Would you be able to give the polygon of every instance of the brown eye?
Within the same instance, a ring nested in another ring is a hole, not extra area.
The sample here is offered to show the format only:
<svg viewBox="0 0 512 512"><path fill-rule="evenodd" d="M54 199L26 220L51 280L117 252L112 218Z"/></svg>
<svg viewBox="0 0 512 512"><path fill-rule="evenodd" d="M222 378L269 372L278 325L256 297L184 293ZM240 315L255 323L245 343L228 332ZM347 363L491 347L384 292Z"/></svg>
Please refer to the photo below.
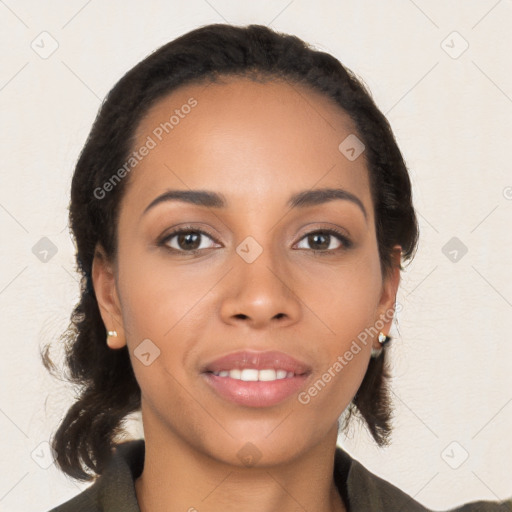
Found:
<svg viewBox="0 0 512 512"><path fill-rule="evenodd" d="M300 240L306 242L307 247L298 247L301 249L310 249L314 251L325 252L332 252L341 249L348 248L352 245L349 239L344 235L333 230L320 230L309 233Z"/></svg>
<svg viewBox="0 0 512 512"><path fill-rule="evenodd" d="M212 242L214 242L211 236L207 233L201 230L182 229L171 233L164 238L159 244L169 247L174 250L182 252L193 252L213 247L212 243L208 244L208 239Z"/></svg>

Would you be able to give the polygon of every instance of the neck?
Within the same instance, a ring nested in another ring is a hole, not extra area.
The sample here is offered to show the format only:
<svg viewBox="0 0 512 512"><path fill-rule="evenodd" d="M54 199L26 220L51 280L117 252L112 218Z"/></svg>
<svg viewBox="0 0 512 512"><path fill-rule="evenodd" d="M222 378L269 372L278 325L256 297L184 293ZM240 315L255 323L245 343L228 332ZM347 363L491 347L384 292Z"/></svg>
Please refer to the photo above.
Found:
<svg viewBox="0 0 512 512"><path fill-rule="evenodd" d="M337 433L337 425L321 443L291 461L285 461L277 465L262 467L242 467L227 464L212 457L187 443L177 435L155 422L144 420L145 439L145 456L143 472L135 482L136 495L141 512L158 512L180 510L194 512L203 510L228 512L242 510L249 512L312 510L319 512L347 512L334 482L333 475Z"/></svg>

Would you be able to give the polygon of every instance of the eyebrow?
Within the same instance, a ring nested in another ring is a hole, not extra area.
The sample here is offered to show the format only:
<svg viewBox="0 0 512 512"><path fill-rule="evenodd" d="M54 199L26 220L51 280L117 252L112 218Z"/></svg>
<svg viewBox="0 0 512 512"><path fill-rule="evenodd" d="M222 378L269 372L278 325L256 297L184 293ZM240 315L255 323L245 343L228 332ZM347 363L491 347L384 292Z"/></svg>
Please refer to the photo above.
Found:
<svg viewBox="0 0 512 512"><path fill-rule="evenodd" d="M367 212L361 200L353 194L343 189L335 188L323 188L303 191L295 194L291 196L287 203L288 208L302 208L321 204L336 200L344 200L349 201L358 206L367 220ZM227 201L223 195L216 192L201 190L169 190L154 199L145 209L142 215L144 215L158 204L169 201L180 201L200 206L211 208L225 208L227 205Z"/></svg>

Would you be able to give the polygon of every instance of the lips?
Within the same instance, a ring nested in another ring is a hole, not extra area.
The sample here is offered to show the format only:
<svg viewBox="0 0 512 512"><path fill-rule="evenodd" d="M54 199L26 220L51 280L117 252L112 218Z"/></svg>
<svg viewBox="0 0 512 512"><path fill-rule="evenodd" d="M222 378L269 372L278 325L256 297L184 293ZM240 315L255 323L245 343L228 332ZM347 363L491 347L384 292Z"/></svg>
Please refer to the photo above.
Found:
<svg viewBox="0 0 512 512"><path fill-rule="evenodd" d="M239 351L217 359L209 363L204 366L203 372L216 373L223 371L240 370L248 369L263 370L286 371L287 374L292 373L295 375L303 375L311 372L311 367L305 363L294 358L282 352L276 351L257 352L253 351Z"/></svg>
<svg viewBox="0 0 512 512"><path fill-rule="evenodd" d="M307 364L281 352L273 351L263 352L239 351L215 360L205 365L201 375L208 387L223 399L240 406L265 408L277 405L290 398L301 390L311 374L311 367Z"/></svg>

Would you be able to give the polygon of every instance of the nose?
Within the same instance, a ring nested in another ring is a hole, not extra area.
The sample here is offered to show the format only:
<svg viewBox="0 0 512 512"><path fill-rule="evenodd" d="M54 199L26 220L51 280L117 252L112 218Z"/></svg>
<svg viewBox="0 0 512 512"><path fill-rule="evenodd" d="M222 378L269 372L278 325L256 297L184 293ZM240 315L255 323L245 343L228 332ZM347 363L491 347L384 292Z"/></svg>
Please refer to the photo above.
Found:
<svg viewBox="0 0 512 512"><path fill-rule="evenodd" d="M237 254L234 255L234 264L225 282L220 311L223 322L233 325L245 324L255 329L278 326L282 327L296 323L300 318L302 313L301 302L293 286L292 274L285 261L276 262L276 257L273 257L270 250L265 249L254 262L249 263Z"/></svg>

